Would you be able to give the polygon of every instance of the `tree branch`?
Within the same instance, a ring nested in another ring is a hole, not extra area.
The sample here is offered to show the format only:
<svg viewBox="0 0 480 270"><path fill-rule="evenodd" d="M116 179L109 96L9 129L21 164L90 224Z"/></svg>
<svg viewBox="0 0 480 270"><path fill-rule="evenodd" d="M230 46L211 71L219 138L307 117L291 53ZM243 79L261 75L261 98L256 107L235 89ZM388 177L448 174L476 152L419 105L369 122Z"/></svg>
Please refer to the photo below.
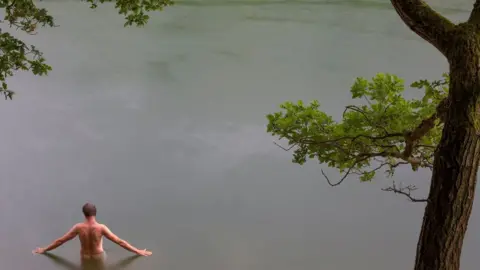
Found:
<svg viewBox="0 0 480 270"><path fill-rule="evenodd" d="M418 141L425 135L435 126L435 122L438 118L438 113L436 113L424 120L412 131L401 133L394 133L381 136L372 136L361 134L354 136L348 136L327 140L317 141L313 139L304 139L300 141L297 141L288 147L284 147L274 141L274 144L285 151L289 151L300 144L312 144L317 145L320 147L327 145L332 145L340 151L341 151L355 159L355 164L370 158L381 157L387 158L389 157L403 160L412 165L412 167L416 168L420 166L425 167L430 167L429 164L425 163L421 157L414 157L412 152L416 149ZM394 149L380 152L356 153L350 153L350 151L343 148L338 142L348 140L352 143L361 138L364 138L372 141L373 145L384 148ZM403 152L399 152L398 148L394 145L376 145L374 141L403 136L405 140L405 148ZM293 138L288 137L289 141L294 141Z"/></svg>
<svg viewBox="0 0 480 270"><path fill-rule="evenodd" d="M294 144L287 148L282 146L276 142L274 141L273 143L277 146L285 151L289 151L294 147L298 145L296 144Z"/></svg>
<svg viewBox="0 0 480 270"><path fill-rule="evenodd" d="M449 101L447 97L438 104L434 113L429 117L421 121L414 129L401 132L390 132L371 119L368 113L358 106L347 106L346 111L351 110L359 114L365 121L364 125L382 129L373 132L367 129L358 134L345 134L346 136L336 136L322 126L318 124L318 130L305 134L292 128L285 134L281 134L280 139L285 139L289 141L288 147L283 147L278 142L273 143L285 151L289 151L295 148L294 162L302 164L306 161L306 157L312 158L317 157L321 163L328 163L329 167L336 167L343 174L339 180L333 183L323 170L321 172L330 186L338 186L352 174L360 175L362 181L370 181L378 171L387 166L385 171L389 176L393 175L396 168L400 165L410 165L415 172L419 168L432 168L433 151L437 147L433 145L421 144L420 140L442 122L449 105ZM394 186L387 189L407 196L414 188L410 186L398 189ZM411 201L425 201L420 199L411 197ZM379 166L372 168L372 160Z"/></svg>
<svg viewBox="0 0 480 270"><path fill-rule="evenodd" d="M363 156L368 155L372 157L392 157L405 160L411 164L416 166L421 165L422 159L413 157L412 156L414 150L417 146L419 140L428 133L431 129L435 127L435 121L438 119L443 122L444 116L445 116L448 102L447 97L437 105L436 112L428 118L423 120L414 130L405 132L404 134L405 142L405 148L403 152L394 151L375 153L362 154ZM347 106L345 111L348 110L353 110L361 113L371 126L375 126L372 122L361 109L355 106ZM390 134L385 130L386 135L378 138L394 137L399 135L398 133L394 134ZM371 138L372 140L375 138Z"/></svg>
<svg viewBox="0 0 480 270"><path fill-rule="evenodd" d="M427 199L419 199L412 196L411 197L411 192L417 190L417 189L415 186L411 185L409 185L405 187L401 187L397 188L394 181L391 187L385 188L381 190L385 191L392 192L406 196L410 201L415 202L426 202L429 200Z"/></svg>
<svg viewBox="0 0 480 270"><path fill-rule="evenodd" d="M480 0L476 0L475 2L469 18L467 22L471 24L479 25L480 23Z"/></svg>
<svg viewBox="0 0 480 270"><path fill-rule="evenodd" d="M447 56L447 51L450 46L449 36L448 33L451 29L455 28L455 24L454 24L446 18L436 12L425 2L421 0L391 0L392 5L405 24L415 33L438 49L443 55Z"/></svg>
<svg viewBox="0 0 480 270"><path fill-rule="evenodd" d="M361 114L368 123L369 125L373 127L377 127L383 130L386 135L386 136L390 136L389 132L386 130L384 126L379 125L376 123L375 123L368 117L366 112L357 106L353 105L348 105L350 106L346 106L345 111L344 109L343 116L349 110L357 112ZM388 105L385 110L385 112L388 107ZM368 99L367 100L368 102Z"/></svg>
<svg viewBox="0 0 480 270"><path fill-rule="evenodd" d="M362 159L357 159L357 161L352 164L347 170L347 172L343 175L341 179L335 183L332 182L324 172L325 171L321 170L322 175L324 176L327 181L328 184L333 187L336 186L340 185L351 173L354 168L357 164L358 163L367 159L369 158L367 157L366 157Z"/></svg>
<svg viewBox="0 0 480 270"><path fill-rule="evenodd" d="M335 183L332 182L322 169L321 172L323 176L324 176L327 181L328 184L333 187L336 186L340 185L348 176L353 168L353 166L352 165L342 177L340 180Z"/></svg>
<svg viewBox="0 0 480 270"><path fill-rule="evenodd" d="M407 159L411 156L416 145L418 141L419 140L425 135L435 126L435 122L437 119L437 113L434 113L433 115L426 119L422 120L422 121L413 131L407 132L406 131L405 138L405 148L401 156L402 159Z"/></svg>
<svg viewBox="0 0 480 270"><path fill-rule="evenodd" d="M443 122L444 116L445 116L448 102L447 98L443 99L437 106L436 111L433 115L428 118L423 120L413 131L407 132L405 134L405 142L406 146L402 154L402 159L408 159L412 155L413 151L417 145L418 141L424 136L433 128L435 127L435 121L438 119Z"/></svg>

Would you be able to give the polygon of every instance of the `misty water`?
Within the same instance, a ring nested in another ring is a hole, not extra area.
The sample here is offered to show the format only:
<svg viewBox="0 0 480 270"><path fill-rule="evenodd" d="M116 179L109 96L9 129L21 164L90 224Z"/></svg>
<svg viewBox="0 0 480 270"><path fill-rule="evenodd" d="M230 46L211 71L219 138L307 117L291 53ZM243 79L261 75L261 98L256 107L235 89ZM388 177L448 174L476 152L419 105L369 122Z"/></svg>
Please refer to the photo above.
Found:
<svg viewBox="0 0 480 270"><path fill-rule="evenodd" d="M53 252L58 257L32 256L31 249L48 244L82 219L81 205L88 200L98 205L98 220L107 224L113 232L138 247L153 250L153 256L122 263L120 269L211 270L347 270L403 270L412 268L424 205L408 202L406 198L382 191L392 181L380 175L371 183L361 183L354 177L335 189L327 185L320 172L321 166L312 161L302 167L291 163L291 155L273 144L274 139L265 132L266 114L278 110L278 104L288 100L319 100L323 109L337 118L350 101L349 88L356 76L372 77L377 72L390 72L402 76L408 83L421 78L438 79L447 69L447 63L434 48L411 33L386 1L293 1L264 2L252 1L184 1L153 16L146 28L123 28L123 18L109 5L93 11L80 1L46 1L41 3L55 16L59 27L41 30L36 36L24 37L43 51L54 69L47 78L20 73L9 82L17 93L14 100L1 103L2 129L0 199L0 261L2 270L61 270L79 262L79 240L68 243ZM476 202L466 239L462 260L462 270L478 269L480 209ZM466 18L472 1L450 1L431 1L438 11L454 20ZM397 172L395 180L416 185L421 189L414 195L426 196L430 172L412 173L407 166ZM132 254L106 241L108 264L117 264ZM418 96L418 90L407 90L407 96ZM333 170L326 170L332 178L339 175Z"/></svg>

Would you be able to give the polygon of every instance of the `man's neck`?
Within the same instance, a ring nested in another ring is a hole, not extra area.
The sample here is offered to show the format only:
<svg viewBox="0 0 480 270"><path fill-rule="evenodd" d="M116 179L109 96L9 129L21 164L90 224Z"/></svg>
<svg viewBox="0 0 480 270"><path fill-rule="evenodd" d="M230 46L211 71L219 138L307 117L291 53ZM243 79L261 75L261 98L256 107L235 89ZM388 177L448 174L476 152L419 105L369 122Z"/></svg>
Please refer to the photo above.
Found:
<svg viewBox="0 0 480 270"><path fill-rule="evenodd" d="M92 217L86 217L85 220L86 223L90 223L91 224L96 223L96 219L93 215Z"/></svg>

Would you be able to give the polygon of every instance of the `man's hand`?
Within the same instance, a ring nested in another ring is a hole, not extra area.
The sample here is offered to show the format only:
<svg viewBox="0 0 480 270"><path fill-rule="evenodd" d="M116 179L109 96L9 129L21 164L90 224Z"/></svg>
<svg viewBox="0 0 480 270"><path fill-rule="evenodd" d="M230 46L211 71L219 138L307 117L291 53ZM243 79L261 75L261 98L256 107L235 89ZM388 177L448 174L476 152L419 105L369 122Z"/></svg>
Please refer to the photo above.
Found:
<svg viewBox="0 0 480 270"><path fill-rule="evenodd" d="M138 255L143 256L148 256L152 255L152 252L145 249L143 250L139 250L137 253Z"/></svg>
<svg viewBox="0 0 480 270"><path fill-rule="evenodd" d="M36 248L36 249L32 251L32 253L37 254L42 254L46 252L46 249L44 248Z"/></svg>

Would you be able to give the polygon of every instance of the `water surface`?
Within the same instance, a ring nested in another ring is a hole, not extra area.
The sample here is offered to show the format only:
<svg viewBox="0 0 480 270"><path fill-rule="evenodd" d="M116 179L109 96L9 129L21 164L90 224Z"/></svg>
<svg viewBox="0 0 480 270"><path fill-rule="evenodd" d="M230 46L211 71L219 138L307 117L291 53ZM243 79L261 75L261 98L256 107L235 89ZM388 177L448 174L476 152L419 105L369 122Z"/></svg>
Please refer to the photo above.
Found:
<svg viewBox="0 0 480 270"><path fill-rule="evenodd" d="M287 100L319 100L326 111L337 116L350 101L349 88L356 76L372 76L379 71L399 74L409 82L420 78L437 79L447 68L447 63L435 49L409 31L386 2L376 1L184 1L153 17L147 28L123 28L122 18L108 5L91 12L85 4L74 1L48 1L42 4L50 9L61 27L45 30L28 39L44 51L54 69L48 77L39 78L20 73L10 83L19 92L14 101L1 103L0 112L3 116L0 194L0 210L3 215L0 225L0 259L3 269L41 270L64 269L59 260L31 255L30 249L49 243L81 219L81 205L88 200L97 204L100 220L120 236L138 247L151 249L155 255L123 265L123 269L214 270L278 270L411 269L424 206L408 202L405 198L381 191L391 181L380 177L370 184L353 179L338 188L330 188L320 174L320 166L312 162L302 167L291 163L291 155L276 147L265 130L265 114L277 110L279 104ZM479 214L475 207L463 251L462 270L477 270L477 253L480 248ZM467 17L471 1L452 2L444 0L432 3L445 15L456 20ZM418 196L426 194L429 178L428 172L412 173L407 167L397 173L396 180L421 186ZM74 264L78 263L78 243L74 241L55 251L57 256ZM108 261L113 265L130 255L125 251L107 242ZM407 95L419 95L412 89Z"/></svg>

